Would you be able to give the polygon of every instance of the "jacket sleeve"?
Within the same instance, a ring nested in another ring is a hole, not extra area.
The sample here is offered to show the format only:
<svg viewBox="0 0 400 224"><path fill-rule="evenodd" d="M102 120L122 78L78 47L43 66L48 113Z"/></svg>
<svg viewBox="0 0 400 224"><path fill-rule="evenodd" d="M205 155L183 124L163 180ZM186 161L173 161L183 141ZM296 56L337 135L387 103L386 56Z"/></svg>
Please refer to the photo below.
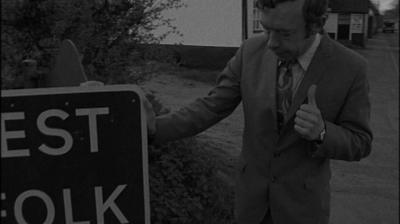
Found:
<svg viewBox="0 0 400 224"><path fill-rule="evenodd" d="M358 161L371 153L372 132L369 125L371 108L369 96L369 86L366 74L366 65L364 65L359 73L355 77L347 95L345 102L337 119L333 122L325 121L326 125L326 134L323 142L316 151L316 156L321 156L339 160L354 161Z"/></svg>
<svg viewBox="0 0 400 224"><path fill-rule="evenodd" d="M242 56L242 47L240 47L233 58L229 61L224 69L217 78L217 85L209 92L207 96L198 99L184 107L174 112L162 116L156 117L156 130L153 141L155 144L191 136L201 132L231 114L240 102L241 100L241 92L240 87Z"/></svg>

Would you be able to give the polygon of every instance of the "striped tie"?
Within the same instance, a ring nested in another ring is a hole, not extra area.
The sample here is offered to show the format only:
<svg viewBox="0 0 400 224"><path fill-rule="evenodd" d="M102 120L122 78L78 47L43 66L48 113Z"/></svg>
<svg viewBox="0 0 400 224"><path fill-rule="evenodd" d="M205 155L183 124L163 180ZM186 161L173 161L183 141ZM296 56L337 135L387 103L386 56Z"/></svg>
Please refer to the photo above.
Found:
<svg viewBox="0 0 400 224"><path fill-rule="evenodd" d="M292 102L292 89L293 79L292 68L294 64L292 61L281 61L279 65L279 70L278 68L279 73L277 83L277 116L278 126L279 130L280 130L284 122L284 120L288 112Z"/></svg>

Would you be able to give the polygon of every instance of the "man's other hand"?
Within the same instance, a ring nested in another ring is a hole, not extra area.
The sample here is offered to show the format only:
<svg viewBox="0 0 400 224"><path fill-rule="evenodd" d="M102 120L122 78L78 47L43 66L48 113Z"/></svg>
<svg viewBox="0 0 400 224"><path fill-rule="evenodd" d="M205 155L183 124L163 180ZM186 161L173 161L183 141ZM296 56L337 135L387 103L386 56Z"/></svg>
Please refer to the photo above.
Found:
<svg viewBox="0 0 400 224"><path fill-rule="evenodd" d="M320 134L324 128L324 122L320 111L317 107L315 93L316 95L316 85L312 85L308 91L308 103L301 105L300 109L296 113L294 129L304 138L311 141L319 139Z"/></svg>

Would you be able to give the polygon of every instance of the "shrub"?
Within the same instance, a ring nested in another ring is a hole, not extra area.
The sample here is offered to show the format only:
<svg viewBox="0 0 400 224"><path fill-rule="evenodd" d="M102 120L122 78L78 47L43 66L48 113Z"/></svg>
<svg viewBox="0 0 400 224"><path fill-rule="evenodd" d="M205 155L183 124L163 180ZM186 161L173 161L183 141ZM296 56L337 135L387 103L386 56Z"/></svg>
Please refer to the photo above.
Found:
<svg viewBox="0 0 400 224"><path fill-rule="evenodd" d="M229 167L226 162L230 159L229 155L214 153L215 149L199 142L195 137L182 140L176 141L161 145L149 145L149 152L150 195L151 199L151 219L153 224L229 224L233 223L233 192L232 183L219 174L223 173L232 173ZM169 109L165 107L161 101L151 92L147 92L146 96L152 105L156 115L161 115L169 112Z"/></svg>
<svg viewBox="0 0 400 224"><path fill-rule="evenodd" d="M29 58L37 60L39 68L46 69L51 67L60 41L67 38L72 40L83 55L83 64L89 77L111 83L137 83L145 73L141 72L133 73L129 69L133 59L140 59L142 43L155 44L165 35L159 38L152 36L149 31L160 25L165 25L171 27L171 32L176 32L169 21L161 18L161 11L166 9L180 6L179 0L166 0L161 4L149 9L156 0L118 0L111 4L106 0L5 0L2 9L2 53L2 82L2 88L14 88L19 82L19 66L22 60ZM212 157L197 140L192 138L162 145L149 147L149 165L152 218L152 223L172 224L177 223L186 223L195 224L199 223L216 224L231 223L232 211L232 188L218 176L217 164L220 158ZM143 54L145 58L152 58L157 56L159 50L156 48ZM163 110L163 106L156 101L158 113Z"/></svg>
<svg viewBox="0 0 400 224"><path fill-rule="evenodd" d="M211 156L208 152L204 150L204 146L198 143L195 138L187 139L169 143L159 147L150 146L149 151L149 160L150 186L152 223L157 224L217 224L232 223L233 191L229 184L219 177L217 166L218 160L224 158L216 158Z"/></svg>

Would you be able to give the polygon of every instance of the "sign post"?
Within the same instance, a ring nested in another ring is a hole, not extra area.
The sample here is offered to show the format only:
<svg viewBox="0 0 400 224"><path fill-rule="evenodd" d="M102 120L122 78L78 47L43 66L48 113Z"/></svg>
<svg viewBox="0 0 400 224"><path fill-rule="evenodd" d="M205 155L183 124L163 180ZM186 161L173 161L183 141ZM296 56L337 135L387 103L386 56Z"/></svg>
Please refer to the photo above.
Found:
<svg viewBox="0 0 400 224"><path fill-rule="evenodd" d="M114 85L116 86L51 88L2 91L1 114L1 223L36 223L99 224L103 223L150 224L150 219L146 122L142 104L142 93L138 87L131 85Z"/></svg>

